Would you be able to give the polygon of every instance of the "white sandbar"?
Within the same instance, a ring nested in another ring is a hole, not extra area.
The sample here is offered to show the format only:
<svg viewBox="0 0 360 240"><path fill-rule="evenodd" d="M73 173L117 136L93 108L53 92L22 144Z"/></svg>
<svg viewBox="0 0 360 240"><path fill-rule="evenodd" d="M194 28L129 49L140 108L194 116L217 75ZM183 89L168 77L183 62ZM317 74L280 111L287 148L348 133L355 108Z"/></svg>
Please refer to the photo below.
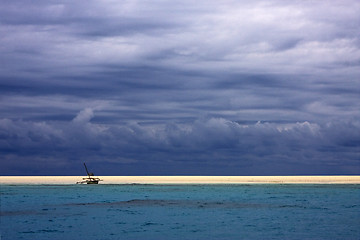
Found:
<svg viewBox="0 0 360 240"><path fill-rule="evenodd" d="M345 176L96 176L103 180L98 184L360 184L360 175L347 175ZM81 181L84 176L0 176L0 184L75 184L76 182Z"/></svg>

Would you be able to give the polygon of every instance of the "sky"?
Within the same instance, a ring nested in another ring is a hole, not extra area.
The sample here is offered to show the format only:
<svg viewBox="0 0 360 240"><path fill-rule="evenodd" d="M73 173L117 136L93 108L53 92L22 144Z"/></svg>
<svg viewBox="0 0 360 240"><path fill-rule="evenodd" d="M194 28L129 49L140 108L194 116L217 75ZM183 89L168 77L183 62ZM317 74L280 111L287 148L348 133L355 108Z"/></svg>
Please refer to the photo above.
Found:
<svg viewBox="0 0 360 240"><path fill-rule="evenodd" d="M0 175L84 175L83 161L97 175L360 175L360 2L356 0L312 1L263 0L248 1L242 0L156 1L134 0L111 1L1 0L0 8Z"/></svg>

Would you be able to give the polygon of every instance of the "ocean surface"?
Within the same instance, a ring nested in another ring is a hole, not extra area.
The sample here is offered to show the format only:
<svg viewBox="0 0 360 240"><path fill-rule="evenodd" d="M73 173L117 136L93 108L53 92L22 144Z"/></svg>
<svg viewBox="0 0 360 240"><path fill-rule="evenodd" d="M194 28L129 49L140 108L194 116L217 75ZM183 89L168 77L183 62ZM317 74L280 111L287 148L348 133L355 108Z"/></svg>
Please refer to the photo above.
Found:
<svg viewBox="0 0 360 240"><path fill-rule="evenodd" d="M323 185L309 184L303 185L285 184L215 185L100 185L1 185L1 240L30 239L60 239L100 239L108 240L117 239L263 239L360 239L360 184L339 184Z"/></svg>

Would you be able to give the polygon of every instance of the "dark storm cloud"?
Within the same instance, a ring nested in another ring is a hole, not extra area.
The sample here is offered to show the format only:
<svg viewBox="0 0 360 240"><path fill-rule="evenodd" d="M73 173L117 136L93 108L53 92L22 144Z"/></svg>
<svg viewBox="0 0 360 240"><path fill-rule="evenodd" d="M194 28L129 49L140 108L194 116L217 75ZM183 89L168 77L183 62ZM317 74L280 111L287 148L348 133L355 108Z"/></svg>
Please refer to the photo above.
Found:
<svg viewBox="0 0 360 240"><path fill-rule="evenodd" d="M358 120L330 122L320 125L306 122L281 124L259 122L255 124L245 125L219 118L205 119L186 124L179 124L169 123L165 125L151 126L143 126L136 123L130 123L125 126L110 126L93 124L89 121L95 116L93 110L88 108L83 110L70 122L59 124L36 123L23 121L1 120L0 124L1 138L0 145L5 168L15 172L19 164L30 168L25 174L30 174L33 169L29 166L33 164L46 166L53 174L59 165L75 166L85 159L102 169L101 165L105 166L113 164L117 166L114 170L109 169L110 174L124 174L128 171L133 174L166 174L158 166L173 170L167 174L216 174L216 170L221 174L268 174L302 174L306 173L323 174L328 174L335 170L339 173L358 173L358 151L360 144L359 130L360 124ZM67 174L77 174L73 170ZM344 158L339 162L338 157ZM3 170L2 174L8 174Z"/></svg>
<svg viewBox="0 0 360 240"><path fill-rule="evenodd" d="M359 14L360 4L354 0L325 2L319 1L222 1L160 1L156 2L138 1L6 1L0 1L0 109L2 174L56 174L56 168L71 172L74 165L85 159L97 164L105 173L113 169L113 174L262 174L359 173L359 123L355 120L360 118L359 84L360 66Z"/></svg>

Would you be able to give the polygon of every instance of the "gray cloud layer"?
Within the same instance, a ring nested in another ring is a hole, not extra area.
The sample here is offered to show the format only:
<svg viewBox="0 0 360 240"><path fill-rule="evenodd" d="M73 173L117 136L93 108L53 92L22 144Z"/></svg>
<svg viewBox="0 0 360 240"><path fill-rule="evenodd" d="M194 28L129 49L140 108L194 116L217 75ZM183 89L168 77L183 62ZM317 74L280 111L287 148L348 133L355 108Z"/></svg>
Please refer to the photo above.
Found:
<svg viewBox="0 0 360 240"><path fill-rule="evenodd" d="M73 168L84 160L92 162L105 174L264 174L360 174L359 159L360 60L359 21L360 3L352 0L327 2L323 1L225 1L156 1L75 1L5 1L0 2L0 122L1 174L79 174Z"/></svg>
<svg viewBox="0 0 360 240"><path fill-rule="evenodd" d="M243 124L219 118L202 119L188 124L181 124L169 123L165 125L149 126L142 126L135 122L122 126L113 126L94 124L89 121L94 115L92 109L84 109L71 122L61 123L54 123L17 121L6 119L0 121L1 140L0 144L2 152L5 156L4 166L8 169L29 174L33 171L33 164L40 164L53 174L63 166L78 164L83 160L90 161L100 169L114 164L118 166L115 170L110 168L105 171L111 174L231 174L235 175L258 174L328 174L332 172L356 174L359 170L358 159L360 122L356 120L333 122L322 125L307 122L299 123L267 123ZM75 170L68 169L69 174L76 174Z"/></svg>

